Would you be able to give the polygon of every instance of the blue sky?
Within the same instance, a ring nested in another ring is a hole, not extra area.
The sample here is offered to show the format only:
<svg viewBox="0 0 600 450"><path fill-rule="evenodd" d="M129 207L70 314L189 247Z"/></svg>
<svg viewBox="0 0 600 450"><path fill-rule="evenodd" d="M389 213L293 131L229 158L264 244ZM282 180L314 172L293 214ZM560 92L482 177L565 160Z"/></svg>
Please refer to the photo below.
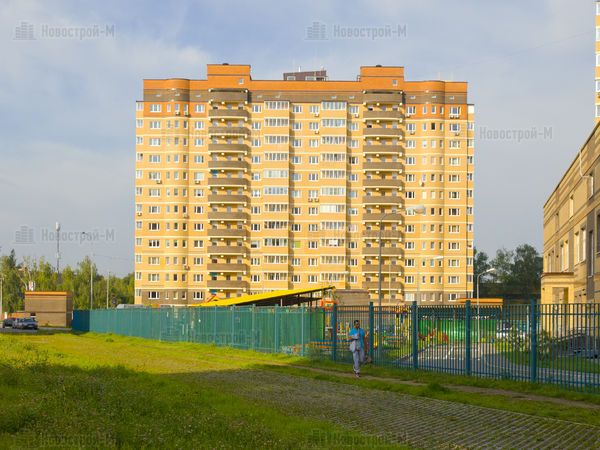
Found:
<svg viewBox="0 0 600 450"><path fill-rule="evenodd" d="M0 254L15 248L19 256L43 256L54 261L54 244L42 234L59 220L64 231L109 231L109 239L101 237L92 245L73 240L62 245L63 264L72 264L86 254L94 252L100 270L127 273L133 266L134 101L141 98L143 78L204 78L207 63L251 63L255 79L279 78L284 70L326 68L331 79L355 79L361 65L404 65L407 79L444 79L469 81L470 99L477 112L475 234L476 246L490 253L503 246L510 248L525 242L542 247L542 210L544 202L592 129L594 92L594 3L562 0L485 2L479 1L307 1L303 2L257 1L103 2L3 0L0 9L0 206ZM377 39L333 38L333 27L405 27L405 35ZM87 39L51 38L40 35L44 27L114 27L114 35ZM523 140L489 138L482 131L529 130L548 131ZM329 40L307 40L306 30L316 21L325 26ZM15 28L24 22L33 26L35 40L16 40ZM34 231L34 244L17 243L15 232L25 227Z"/></svg>

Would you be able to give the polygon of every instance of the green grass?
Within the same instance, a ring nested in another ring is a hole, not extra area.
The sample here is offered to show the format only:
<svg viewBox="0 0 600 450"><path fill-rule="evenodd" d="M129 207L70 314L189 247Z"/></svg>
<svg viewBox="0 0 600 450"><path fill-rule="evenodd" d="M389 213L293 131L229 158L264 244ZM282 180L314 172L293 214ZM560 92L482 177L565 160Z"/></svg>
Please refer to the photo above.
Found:
<svg viewBox="0 0 600 450"><path fill-rule="evenodd" d="M569 355L553 357L544 355L539 355L537 359L537 365L541 368L547 368L557 370L576 371L596 374L600 372L600 365L597 360L569 354ZM514 363L530 366L530 353L527 351L505 351L499 355Z"/></svg>
<svg viewBox="0 0 600 450"><path fill-rule="evenodd" d="M349 431L333 424L287 415L270 407L222 391L215 385L195 375L202 371L243 370L257 363L294 362L293 358L257 354L247 361L230 358L234 350L180 343L170 344L140 339L101 335L41 334L36 335L0 336L0 397L3 405L0 411L0 442L18 447L76 448L80 447L121 448L301 448L318 446L331 435L336 439L326 441L330 447L343 446L343 437L358 447L369 448L370 437ZM203 352L220 352L221 360L204 357Z"/></svg>

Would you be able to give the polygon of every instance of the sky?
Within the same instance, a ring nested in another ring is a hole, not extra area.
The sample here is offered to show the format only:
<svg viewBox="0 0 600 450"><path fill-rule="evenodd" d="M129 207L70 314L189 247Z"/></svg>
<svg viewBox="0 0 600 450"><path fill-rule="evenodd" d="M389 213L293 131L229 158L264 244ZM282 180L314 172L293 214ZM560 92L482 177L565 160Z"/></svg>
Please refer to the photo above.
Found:
<svg viewBox="0 0 600 450"><path fill-rule="evenodd" d="M361 65L404 65L407 80L439 79L469 82L469 101L476 107L475 212L475 246L493 255L498 247L512 248L527 242L542 251L542 206L594 126L594 2L566 0L446 1L431 0L325 1L286 2L282 1L66 1L0 0L0 255L15 249L18 257L43 257L54 264L56 251L53 231L58 220L65 239L61 246L62 265L72 265L91 253L100 271L122 275L133 271L135 101L141 99L143 78L205 78L207 63L251 64L254 79L280 79L283 71L326 69L331 80L355 79ZM341 31L359 29L385 30L378 36L344 36ZM308 33L315 22L320 26L318 35Z"/></svg>

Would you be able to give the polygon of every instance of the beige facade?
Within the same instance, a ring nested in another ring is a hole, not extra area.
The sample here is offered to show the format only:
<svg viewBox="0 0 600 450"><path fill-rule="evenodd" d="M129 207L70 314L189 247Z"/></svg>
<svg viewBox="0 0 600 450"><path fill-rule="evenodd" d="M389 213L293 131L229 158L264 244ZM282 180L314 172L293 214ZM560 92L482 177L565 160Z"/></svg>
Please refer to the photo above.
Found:
<svg viewBox="0 0 600 450"><path fill-rule="evenodd" d="M600 301L600 282L598 234L600 230L600 196L598 192L600 187L597 182L600 178L600 129L597 124L592 133L583 146L556 188L544 206L544 273L542 277L542 303L552 303L556 304L596 302Z"/></svg>
<svg viewBox="0 0 600 450"><path fill-rule="evenodd" d="M472 286L474 107L467 103L467 86L465 82L405 81L403 67L362 67L357 81L253 80L248 65L209 65L206 80L173 79L144 81L144 99L137 103L136 122L135 303L199 303L215 294L221 298L271 290L330 285L343 289L366 289L377 299L378 239L381 223L384 302L396 303L418 299L433 304L471 296ZM423 204L425 213L414 213Z"/></svg>
<svg viewBox="0 0 600 450"><path fill-rule="evenodd" d="M597 124L600 120L600 0L596 0L595 5L595 24L596 28L595 47L595 54L596 58L595 65L595 119Z"/></svg>

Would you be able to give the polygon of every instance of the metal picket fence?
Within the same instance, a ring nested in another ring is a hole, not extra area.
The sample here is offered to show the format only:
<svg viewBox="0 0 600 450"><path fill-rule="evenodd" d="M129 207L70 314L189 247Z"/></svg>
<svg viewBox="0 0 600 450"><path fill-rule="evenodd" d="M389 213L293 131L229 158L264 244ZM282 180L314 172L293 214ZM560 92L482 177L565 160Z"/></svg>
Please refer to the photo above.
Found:
<svg viewBox="0 0 600 450"><path fill-rule="evenodd" d="M73 330L111 333L170 341L209 343L265 352L295 354L343 362L351 362L348 334L355 320L359 320L367 336L367 354L374 364L389 367L419 369L452 374L556 384L568 388L589 392L600 392L600 304L570 304L540 305L535 303L505 306L480 306L466 301L466 305L402 305L397 307L355 306L335 306L331 309L296 307L164 308L74 311Z"/></svg>

